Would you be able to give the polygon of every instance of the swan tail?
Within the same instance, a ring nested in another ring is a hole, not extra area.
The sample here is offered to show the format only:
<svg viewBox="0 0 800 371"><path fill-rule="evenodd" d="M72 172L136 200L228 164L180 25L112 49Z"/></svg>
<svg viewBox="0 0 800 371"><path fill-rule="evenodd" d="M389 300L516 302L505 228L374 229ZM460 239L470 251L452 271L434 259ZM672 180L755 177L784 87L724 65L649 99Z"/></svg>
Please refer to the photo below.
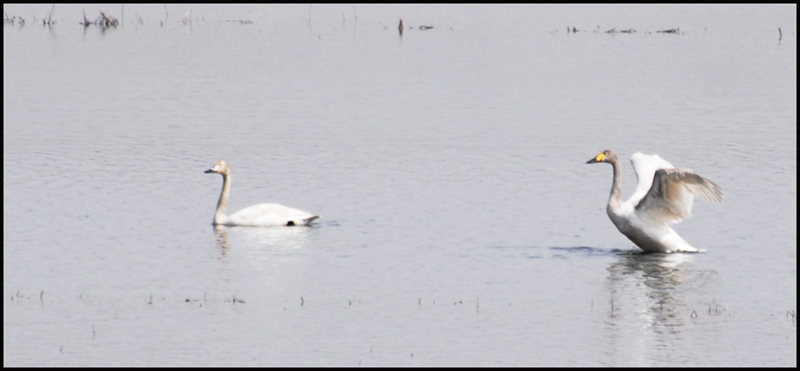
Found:
<svg viewBox="0 0 800 371"><path fill-rule="evenodd" d="M319 216L313 216L308 218L302 219L304 225L309 225L315 220L321 217Z"/></svg>

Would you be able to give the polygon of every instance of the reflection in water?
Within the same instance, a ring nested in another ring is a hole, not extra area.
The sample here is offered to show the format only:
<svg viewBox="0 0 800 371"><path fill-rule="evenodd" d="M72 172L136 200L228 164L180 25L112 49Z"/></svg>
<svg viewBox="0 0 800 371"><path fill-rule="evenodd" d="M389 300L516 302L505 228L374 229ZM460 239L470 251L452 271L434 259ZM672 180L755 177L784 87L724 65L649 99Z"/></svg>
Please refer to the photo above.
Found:
<svg viewBox="0 0 800 371"><path fill-rule="evenodd" d="M299 227L227 227L218 225L213 227L217 238L218 246L223 256L227 255L235 248L247 249L248 253L251 257L260 256L265 259L270 256L283 255L288 252L299 249L306 244L309 233L312 231L313 227L297 226Z"/></svg>
<svg viewBox="0 0 800 371"><path fill-rule="evenodd" d="M623 362L614 364L624 364L631 361L637 365L648 365L654 362L681 363L685 361L679 352L663 352L675 347L678 342L685 341L685 327L691 319L687 295L697 289L696 283L705 284L708 277L716 277L715 272L705 272L696 270L692 264L693 254L654 254L641 253L620 255L618 260L608 267L607 286L610 296L609 316L605 322L607 353Z"/></svg>
<svg viewBox="0 0 800 371"><path fill-rule="evenodd" d="M213 225L214 231L217 237L217 242L223 255L227 255L230 248L228 244L227 234L226 227L221 225Z"/></svg>
<svg viewBox="0 0 800 371"><path fill-rule="evenodd" d="M316 229L312 227L236 227L214 226L214 231L220 253L219 259L220 263L217 267L217 275L219 279L210 292L219 293L228 300L235 300L238 294L244 295L247 291L239 291L245 285L257 282L261 285L272 285L275 281L274 277L286 269L290 269L305 253L302 248L308 243L309 236Z"/></svg>

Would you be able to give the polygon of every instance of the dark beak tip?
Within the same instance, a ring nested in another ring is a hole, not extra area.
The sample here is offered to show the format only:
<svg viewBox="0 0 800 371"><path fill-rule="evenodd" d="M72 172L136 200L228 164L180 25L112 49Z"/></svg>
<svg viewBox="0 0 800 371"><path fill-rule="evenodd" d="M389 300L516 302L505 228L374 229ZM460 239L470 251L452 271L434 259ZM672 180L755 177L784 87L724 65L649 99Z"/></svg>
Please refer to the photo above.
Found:
<svg viewBox="0 0 800 371"><path fill-rule="evenodd" d="M203 172L205 173L213 173L213 170L209 169L205 171Z"/></svg>

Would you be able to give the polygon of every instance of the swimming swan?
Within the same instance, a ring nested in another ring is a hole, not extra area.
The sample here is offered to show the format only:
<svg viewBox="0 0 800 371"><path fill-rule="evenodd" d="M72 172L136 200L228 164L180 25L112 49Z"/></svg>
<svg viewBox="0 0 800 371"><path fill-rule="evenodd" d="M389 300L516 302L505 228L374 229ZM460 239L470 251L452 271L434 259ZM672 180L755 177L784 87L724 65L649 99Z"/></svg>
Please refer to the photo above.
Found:
<svg viewBox="0 0 800 371"><path fill-rule="evenodd" d="M620 198L621 188L621 171L618 157L612 150L606 150L587 162L587 164L605 162L613 165L614 177L607 208L608 215L620 232L645 251L666 253L679 252L700 252L684 240L669 226L691 216L691 209L694 195L716 202L722 202L722 189L712 182L686 169L678 169L657 155L646 155L639 152L632 155L631 161L638 179L638 184L635 192L628 201L622 202Z"/></svg>
<svg viewBox="0 0 800 371"><path fill-rule="evenodd" d="M212 224L216 225L237 226L285 226L308 225L319 217L300 210L289 208L283 205L267 203L251 206L243 209L227 217L226 212L231 183L231 173L228 164L224 161L219 161L210 169L205 171L205 173L217 173L222 175L223 179L223 187L221 192Z"/></svg>

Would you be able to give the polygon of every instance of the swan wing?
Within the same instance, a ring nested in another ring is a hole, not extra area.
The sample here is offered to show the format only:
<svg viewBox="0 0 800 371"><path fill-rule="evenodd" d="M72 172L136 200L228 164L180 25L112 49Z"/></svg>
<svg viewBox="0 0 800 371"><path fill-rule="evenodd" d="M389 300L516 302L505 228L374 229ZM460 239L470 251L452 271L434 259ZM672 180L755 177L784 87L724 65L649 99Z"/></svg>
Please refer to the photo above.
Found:
<svg viewBox="0 0 800 371"><path fill-rule="evenodd" d="M319 217L303 211L291 208L279 204L265 203L248 207L238 211L228 217L228 224L246 226L267 226L306 225Z"/></svg>
<svg viewBox="0 0 800 371"><path fill-rule="evenodd" d="M672 164L657 155L646 155L640 152L636 152L631 157L631 163L637 178L637 186L635 191L628 201L631 205L636 205L641 201L651 188L655 172L660 169L664 169L675 168Z"/></svg>
<svg viewBox="0 0 800 371"><path fill-rule="evenodd" d="M668 224L675 224L686 218L690 217L694 195L710 201L721 202L722 198L721 188L714 183L688 170L671 168L655 170L652 185L646 194L637 205L635 209L639 215Z"/></svg>

